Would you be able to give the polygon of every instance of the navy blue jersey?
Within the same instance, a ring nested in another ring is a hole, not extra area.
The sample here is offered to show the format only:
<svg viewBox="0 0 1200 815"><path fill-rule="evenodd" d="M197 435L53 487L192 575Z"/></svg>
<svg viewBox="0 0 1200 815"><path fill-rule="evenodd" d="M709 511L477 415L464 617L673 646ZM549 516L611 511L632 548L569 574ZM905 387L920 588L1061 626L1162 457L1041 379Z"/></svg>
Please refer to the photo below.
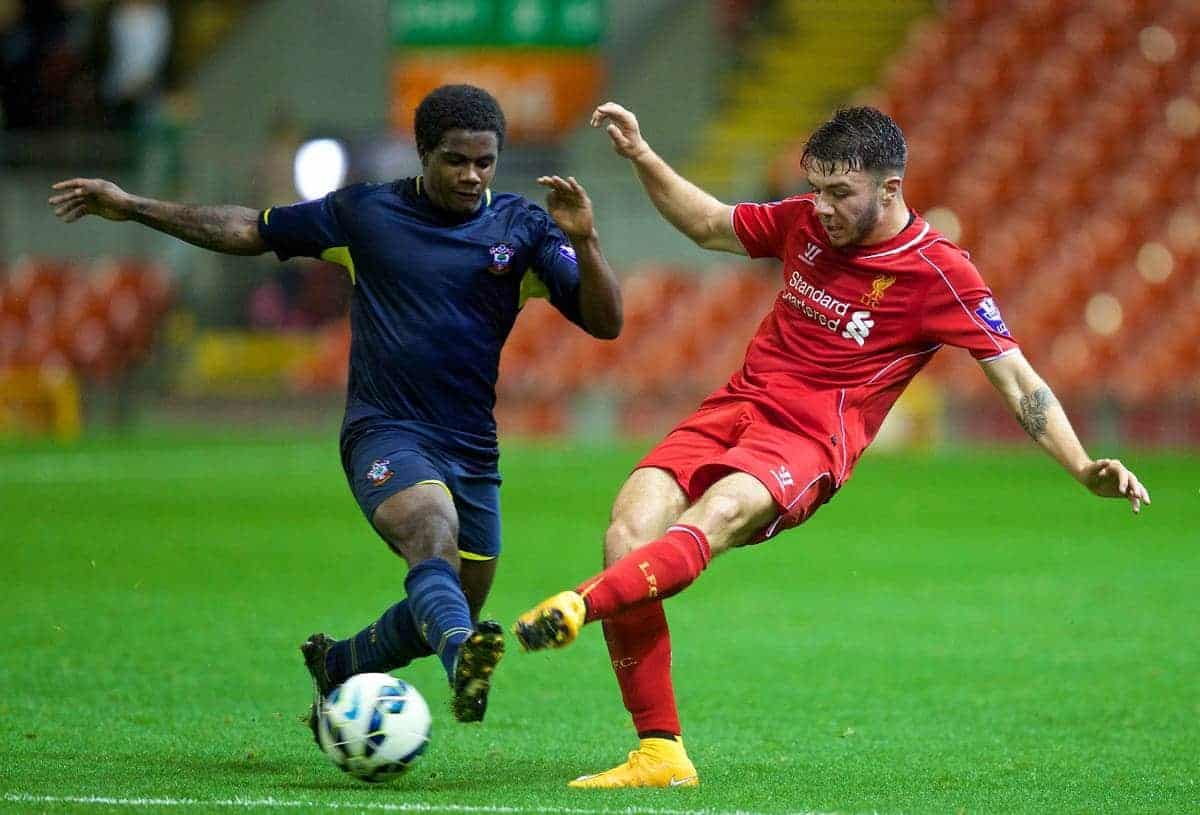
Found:
<svg viewBox="0 0 1200 815"><path fill-rule="evenodd" d="M581 325L578 267L567 238L544 210L519 195L488 193L483 206L466 218L438 209L425 194L420 177L387 183L354 185L310 202L268 209L259 216L259 233L281 260L296 256L321 258L345 265L355 285L351 305L351 340L347 412L343 435L372 420L400 421L441 445L494 460L497 454L494 408L500 351L524 302L531 296L544 296L569 319Z"/></svg>

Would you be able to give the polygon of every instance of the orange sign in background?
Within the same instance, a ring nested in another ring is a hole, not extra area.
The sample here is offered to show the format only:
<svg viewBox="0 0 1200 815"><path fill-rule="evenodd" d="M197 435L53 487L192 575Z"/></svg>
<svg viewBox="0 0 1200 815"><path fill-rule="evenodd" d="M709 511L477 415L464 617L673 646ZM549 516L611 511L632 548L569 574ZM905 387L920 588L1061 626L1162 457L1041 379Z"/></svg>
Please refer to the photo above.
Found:
<svg viewBox="0 0 1200 815"><path fill-rule="evenodd" d="M403 51L393 61L391 121L395 131L411 135L414 112L421 99L434 88L444 84L468 83L482 87L494 94L505 112L509 139L514 141L555 142L579 126L598 102L604 78L601 58L593 51L537 49L507 49L489 52L432 49Z"/></svg>

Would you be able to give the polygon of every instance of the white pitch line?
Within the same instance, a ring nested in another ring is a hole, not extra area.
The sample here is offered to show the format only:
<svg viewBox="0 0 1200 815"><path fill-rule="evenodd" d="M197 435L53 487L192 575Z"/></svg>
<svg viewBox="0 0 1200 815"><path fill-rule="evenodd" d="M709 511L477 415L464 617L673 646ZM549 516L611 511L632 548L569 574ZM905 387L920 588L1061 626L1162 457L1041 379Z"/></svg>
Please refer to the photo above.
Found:
<svg viewBox="0 0 1200 815"><path fill-rule="evenodd" d="M741 810L737 811L669 809L649 809L642 807L608 808L538 807L517 807L513 806L366 802L362 803L305 801L268 798L253 799L245 798L211 799L175 798L134 798L95 796L46 796L9 793L2 799L7 802L33 804L75 804L117 807L182 807L312 809L426 813L485 813L489 815L518 815L522 813L535 813L539 815L768 815L764 813ZM792 815L832 815L828 813L805 812Z"/></svg>

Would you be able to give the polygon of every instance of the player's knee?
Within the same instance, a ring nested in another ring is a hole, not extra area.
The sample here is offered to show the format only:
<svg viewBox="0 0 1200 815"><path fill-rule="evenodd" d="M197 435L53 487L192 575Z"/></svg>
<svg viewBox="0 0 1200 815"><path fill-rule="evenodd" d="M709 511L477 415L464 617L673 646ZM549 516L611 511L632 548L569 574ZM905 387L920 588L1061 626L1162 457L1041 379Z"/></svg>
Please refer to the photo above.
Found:
<svg viewBox="0 0 1200 815"><path fill-rule="evenodd" d="M650 542L655 537L652 531L646 529L634 519L621 515L615 515L611 521L605 535L605 566L611 565L624 557L637 548Z"/></svg>
<svg viewBox="0 0 1200 815"><path fill-rule="evenodd" d="M402 513L380 513L374 518L376 529L392 549L411 565L432 558L440 558L458 566L458 526L456 517L434 509Z"/></svg>
<svg viewBox="0 0 1200 815"><path fill-rule="evenodd" d="M628 526L613 520L606 532L604 542L604 561L606 567L618 561L633 549Z"/></svg>
<svg viewBox="0 0 1200 815"><path fill-rule="evenodd" d="M436 558L446 561L458 569L460 568L460 557L458 549L453 538L439 537L419 541L409 547L410 554L406 558L410 566L423 561Z"/></svg>
<svg viewBox="0 0 1200 815"><path fill-rule="evenodd" d="M735 533L745 526L750 514L744 500L739 496L716 492L705 496L698 508L701 516L699 520L702 529L709 535Z"/></svg>

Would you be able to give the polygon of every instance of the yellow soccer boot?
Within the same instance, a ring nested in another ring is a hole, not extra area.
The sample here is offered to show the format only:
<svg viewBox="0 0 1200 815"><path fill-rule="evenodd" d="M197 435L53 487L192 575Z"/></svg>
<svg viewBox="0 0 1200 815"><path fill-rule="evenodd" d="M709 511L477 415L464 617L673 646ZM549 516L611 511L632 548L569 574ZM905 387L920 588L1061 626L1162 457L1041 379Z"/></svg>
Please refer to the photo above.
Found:
<svg viewBox="0 0 1200 815"><path fill-rule="evenodd" d="M582 776L570 782L568 787L589 789L693 787L700 785L698 775L682 744L682 739L652 738L641 739L638 749L630 752L626 762L606 771L595 774Z"/></svg>
<svg viewBox="0 0 1200 815"><path fill-rule="evenodd" d="M549 648L560 648L574 641L585 621L586 609L583 598L574 591L563 591L543 601L532 609L519 616L512 630L524 650L533 651Z"/></svg>

